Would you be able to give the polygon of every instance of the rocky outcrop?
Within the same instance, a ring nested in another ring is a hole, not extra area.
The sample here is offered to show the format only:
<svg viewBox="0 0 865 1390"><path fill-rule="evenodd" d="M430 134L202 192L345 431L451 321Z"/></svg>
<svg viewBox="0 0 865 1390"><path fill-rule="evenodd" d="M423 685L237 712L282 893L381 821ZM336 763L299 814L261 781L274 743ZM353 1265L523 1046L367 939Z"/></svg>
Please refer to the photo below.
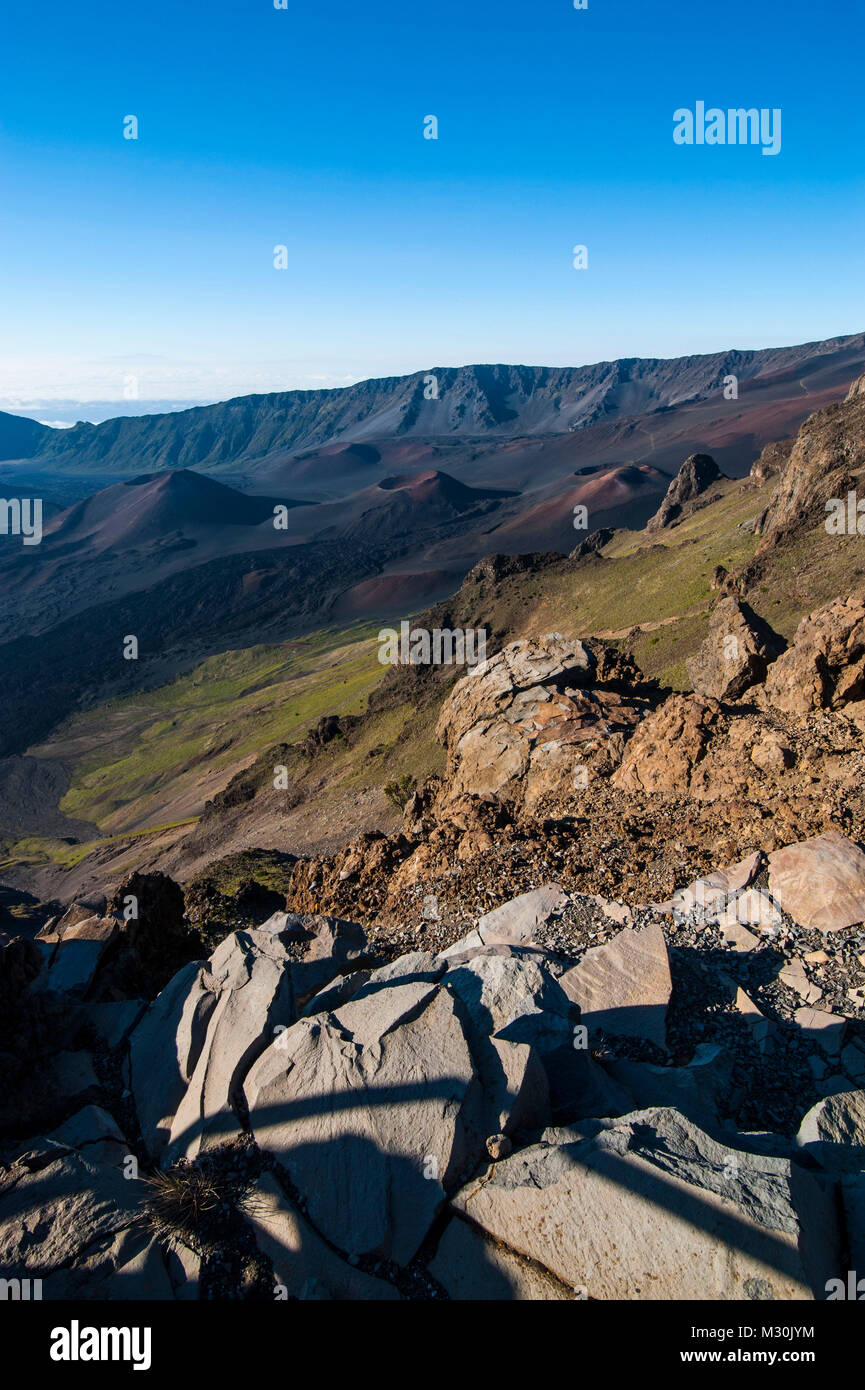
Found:
<svg viewBox="0 0 865 1390"><path fill-rule="evenodd" d="M716 703L697 697L674 695L644 719L629 743L621 764L611 779L614 786L629 792L665 792L674 789L690 789L694 770L704 757L720 712Z"/></svg>
<svg viewBox="0 0 865 1390"><path fill-rule="evenodd" d="M773 711L758 709L764 701L759 686L746 692L749 703L743 709L698 695L673 695L641 721L627 745L620 764L610 777L611 786L636 795L677 795L704 802L725 801L731 813L760 815L770 799L776 824L794 831L783 838L795 838L796 830L822 829L837 819L827 813L835 798L851 796L857 801L863 750L862 735L855 725L842 720L831 730L832 747L827 746L827 730L805 727L799 732L780 724Z"/></svg>
<svg viewBox="0 0 865 1390"><path fill-rule="evenodd" d="M47 968L40 986L46 992L64 994L74 991L83 999L100 1002L154 997L182 966L202 953L200 936L186 926L183 891L171 878L161 873L135 873L118 888L110 904L103 904L101 911L93 912L89 905L74 903L58 920L47 923L36 938L47 948Z"/></svg>
<svg viewBox="0 0 865 1390"><path fill-rule="evenodd" d="M522 573L535 573L542 569L561 562L562 557L559 551L513 555L497 553L487 555L473 566L466 576L465 584L497 584L503 579Z"/></svg>
<svg viewBox="0 0 865 1390"><path fill-rule="evenodd" d="M408 979L377 992L369 986L331 1015L303 1019L265 1051L244 1084L251 1128L258 1144L285 1167L318 1231L347 1255L369 1254L407 1264L415 1255L443 1199L445 1189L480 1158L486 1136L479 1130L479 1086L474 1062L449 995L432 982Z"/></svg>
<svg viewBox="0 0 865 1390"><path fill-rule="evenodd" d="M545 794L573 787L575 770L590 761L614 765L647 703L637 692L629 698L618 692L615 679L598 679L598 657L590 646L552 634L533 644L523 640L509 645L456 684L443 708L436 734L448 751L448 771L445 798L449 802L467 794L490 795L519 802L529 810Z"/></svg>
<svg viewBox="0 0 865 1390"><path fill-rule="evenodd" d="M402 827L392 833L369 832L330 857L297 861L292 872L288 900L297 910L373 920L384 929L408 924L407 946L428 946L439 934L441 897L468 881L500 883L509 898L573 867L573 886L607 899L626 893L644 899L670 896L680 869L679 840L714 858L720 833L725 859L742 858L758 840L768 851L834 829L850 829L865 818L865 702L856 698L861 660L854 604L844 605L845 617L815 624L828 659L820 669L828 672L831 705L792 717L767 698L780 669L813 649L804 638L779 657L777 636L745 605L726 597L715 608L710 635L691 667L694 680L709 693L667 694L643 679L628 650L596 639L581 642L554 636L511 644L454 685L442 707L437 732L447 751L447 768L418 787L406 803ZM498 889L484 900L494 906Z"/></svg>
<svg viewBox="0 0 865 1390"><path fill-rule="evenodd" d="M86 1105L49 1133L17 1143L0 1184L0 1258L7 1276L44 1279L44 1297L168 1299L218 1295L224 1268L266 1297L390 1300L422 1294L459 1298L806 1299L825 1296L859 1230L864 1050L843 1039L847 1020L831 977L814 986L828 952L806 951L809 927L790 925L788 896L767 938L747 899L761 893L763 858L756 854L688 885L658 907L595 903L604 938L598 944L570 944L587 901L550 882L483 915L450 949L397 955L377 967L358 924L279 912L263 927L228 935L208 960L184 965L131 1028L117 1027L112 1054L124 1092L99 1079L138 1136L134 1152L116 1118L98 1103ZM743 990L733 958L719 971L720 922L741 906L755 930L751 953L784 940L786 1013L764 970ZM783 1092L788 1131L753 1134L732 1115L754 1073ZM812 899L829 902L845 888L851 850L838 845L810 880ZM138 1157L144 1150L161 1165L167 1186L138 1178ZM822 1092L811 1060L832 1058ZM809 1049L805 1072L792 1070L800 1049ZM702 936L710 948L696 967Z"/></svg>
<svg viewBox="0 0 865 1390"><path fill-rule="evenodd" d="M242 1079L275 1030L287 1027L297 1016L288 944L274 931L238 932L225 940L209 959L205 988L215 996L200 1053L171 1124L166 1155L170 1162L180 1157L194 1158L202 1148L225 1140L239 1129L235 1113L242 1097Z"/></svg>
<svg viewBox="0 0 865 1390"><path fill-rule="evenodd" d="M0 1264L6 1277L42 1281L41 1297L49 1301L82 1297L173 1297L165 1260L138 1223L143 1186L128 1168L129 1146L109 1114L90 1105L53 1133L30 1140L13 1158L0 1184Z"/></svg>
<svg viewBox="0 0 865 1390"><path fill-rule="evenodd" d="M832 499L846 499L849 490L857 491L860 498L865 496L865 396L859 379L851 388L846 400L813 413L802 425L779 476L777 485L758 526L764 549L776 545L783 534L826 522L826 502Z"/></svg>
<svg viewBox="0 0 865 1390"><path fill-rule="evenodd" d="M616 533L613 528L602 527L591 533L570 552L568 558L573 561L579 561L591 555L598 555L613 537Z"/></svg>
<svg viewBox="0 0 865 1390"><path fill-rule="evenodd" d="M216 992L208 986L208 973L203 963L195 962L185 967L157 997L131 1035L129 1047L129 1084L141 1133L146 1136L151 1153L160 1154L168 1140L172 1119L182 1100L202 1052L209 1022L217 1001Z"/></svg>
<svg viewBox="0 0 865 1390"><path fill-rule="evenodd" d="M271 1040L295 1022L300 1006L338 975L365 962L365 937L358 925L329 918L305 918L279 912L260 928L229 935L206 962L192 962L173 979L133 1030L129 1040L130 1084L142 1133L149 1135L153 1156L193 1158L202 1150L238 1134L244 1114L241 1083L255 1060Z"/></svg>
<svg viewBox="0 0 865 1390"><path fill-rule="evenodd" d="M780 653L784 645L783 640L747 605L731 597L721 598L712 610L708 634L696 656L688 659L686 664L689 677L697 694L721 701L739 699L752 686L765 680L769 665Z"/></svg>
<svg viewBox="0 0 865 1390"><path fill-rule="evenodd" d="M818 709L849 709L858 705L865 712L865 592L861 591L845 599L838 599L801 620L790 648L770 668L762 695L766 708L799 716Z"/></svg>
<svg viewBox="0 0 865 1390"><path fill-rule="evenodd" d="M779 475L787 465L795 442L792 438L787 440L775 442L766 445L751 468L749 476L756 484L761 486L770 479Z"/></svg>
<svg viewBox="0 0 865 1390"><path fill-rule="evenodd" d="M865 1090L846 1090L828 1096L812 1108L803 1118L797 1137L798 1144L829 1170L861 1174L865 1168Z"/></svg>
<svg viewBox="0 0 865 1390"><path fill-rule="evenodd" d="M714 459L709 455L697 453L688 457L671 483L660 507L644 528L648 534L656 533L674 524L698 498L702 496L712 485L724 478Z"/></svg>
<svg viewBox="0 0 865 1390"><path fill-rule="evenodd" d="M318 1234L315 1229L286 1197L276 1177L271 1172L264 1172L254 1188L249 1219L259 1248L270 1261L277 1288L281 1296L306 1301L320 1298L346 1300L381 1301L398 1300L400 1296L393 1284L363 1272L338 1255Z"/></svg>

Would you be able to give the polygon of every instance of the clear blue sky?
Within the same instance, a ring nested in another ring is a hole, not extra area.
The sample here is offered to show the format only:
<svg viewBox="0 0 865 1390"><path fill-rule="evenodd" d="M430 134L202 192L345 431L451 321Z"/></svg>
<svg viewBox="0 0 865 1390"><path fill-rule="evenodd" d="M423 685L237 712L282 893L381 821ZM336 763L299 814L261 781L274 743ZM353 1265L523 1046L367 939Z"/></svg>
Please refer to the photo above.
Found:
<svg viewBox="0 0 865 1390"><path fill-rule="evenodd" d="M321 385L474 360L572 364L625 355L667 356L732 346L769 346L864 329L865 195L862 60L865 19L854 0L732 0L709 6L683 0L591 0L585 12L566 0L465 0L290 3L283 12L271 0L11 2L4 16L0 98L1 398L121 396L125 373L138 375L140 396L214 399L249 390ZM782 150L774 159L751 147L677 147L672 140L673 110L701 100L710 105L782 108ZM572 269L573 244L589 246L589 270ZM139 117L139 140L122 139L123 117ZM439 140L423 140L423 117L438 116ZM273 246L288 246L289 269L273 269Z"/></svg>

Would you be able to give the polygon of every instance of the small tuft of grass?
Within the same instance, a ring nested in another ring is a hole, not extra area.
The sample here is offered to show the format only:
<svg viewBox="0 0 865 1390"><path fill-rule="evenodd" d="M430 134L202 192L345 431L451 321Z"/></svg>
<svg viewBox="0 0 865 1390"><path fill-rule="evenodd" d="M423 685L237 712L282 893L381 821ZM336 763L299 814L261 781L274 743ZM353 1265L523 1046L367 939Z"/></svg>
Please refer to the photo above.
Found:
<svg viewBox="0 0 865 1390"><path fill-rule="evenodd" d="M416 779L408 773L403 776L385 783L383 790L386 797L400 812L404 811L406 805L416 787Z"/></svg>
<svg viewBox="0 0 865 1390"><path fill-rule="evenodd" d="M168 1170L158 1170L142 1179L148 1191L141 1201L141 1223L166 1245L182 1243L199 1250L222 1238L237 1226L238 1218L253 1209L253 1198L245 1183L218 1161L209 1162L208 1158L191 1163L183 1160Z"/></svg>
<svg viewBox="0 0 865 1390"><path fill-rule="evenodd" d="M179 1166L167 1171L158 1171L142 1179L149 1191L142 1201L144 1225L161 1239L168 1242L199 1243L208 1229L218 1220L227 1200L213 1173L201 1168Z"/></svg>

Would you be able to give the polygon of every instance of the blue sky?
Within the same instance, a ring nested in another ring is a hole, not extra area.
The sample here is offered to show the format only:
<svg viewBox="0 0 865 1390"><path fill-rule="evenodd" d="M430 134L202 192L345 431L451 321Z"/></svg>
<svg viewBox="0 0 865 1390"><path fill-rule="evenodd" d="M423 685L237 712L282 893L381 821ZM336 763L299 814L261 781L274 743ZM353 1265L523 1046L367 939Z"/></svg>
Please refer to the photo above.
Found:
<svg viewBox="0 0 865 1390"><path fill-rule="evenodd" d="M276 11L271 0L122 3L18 3L6 8L0 115L0 401L120 399L126 387L146 399L217 399L247 391L323 385L472 361L576 364L618 356L659 356L802 341L862 330L865 191L861 58L864 24L854 0L733 0L717 5L594 0L578 12L570 0L463 0L300 3ZM782 149L775 158L754 147L679 147L672 142L673 111L697 102L782 109ZM589 269L574 271L571 252L577 242L589 247ZM138 116L139 140L123 140L123 117ZM423 118L438 116L439 140L423 139ZM273 247L288 247L288 270L273 269Z"/></svg>

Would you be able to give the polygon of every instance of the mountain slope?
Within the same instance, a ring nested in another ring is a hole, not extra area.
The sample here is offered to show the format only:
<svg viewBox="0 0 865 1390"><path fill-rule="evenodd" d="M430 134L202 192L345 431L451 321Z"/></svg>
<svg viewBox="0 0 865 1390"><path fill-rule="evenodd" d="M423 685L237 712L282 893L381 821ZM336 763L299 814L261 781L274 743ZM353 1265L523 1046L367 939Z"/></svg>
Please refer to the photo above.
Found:
<svg viewBox="0 0 865 1390"><path fill-rule="evenodd" d="M316 508L288 499L246 495L198 473L185 470L154 475L146 474L104 489L72 505L45 523L41 545L24 549L19 543L0 550L0 584L13 600L0 615L0 641L39 632L107 600L152 586L170 575L241 551L278 547L286 535L274 529L274 506L278 503L307 512Z"/></svg>
<svg viewBox="0 0 865 1390"><path fill-rule="evenodd" d="M256 526L272 519L277 499L247 495L203 475L187 470L177 470L159 474L144 474L96 493L54 518L45 529L43 543L48 554L58 546L92 546L98 549L161 540L173 532L187 533L225 527ZM288 506L300 505L289 500Z"/></svg>
<svg viewBox="0 0 865 1390"><path fill-rule="evenodd" d="M0 411L0 461L29 459L46 448L50 448L53 436L62 433L29 418Z"/></svg>
<svg viewBox="0 0 865 1390"><path fill-rule="evenodd" d="M309 692L307 660L279 693L286 706L263 715L258 746L249 711L267 708L266 674L260 693L244 654L203 666L183 682L76 717L28 753L27 768L12 760L15 777L40 772L46 787L58 767L75 767L72 786L55 816L76 817L122 837L89 847L27 842L8 850L23 865L8 880L43 893L69 893L99 883L112 866L125 871L145 863L185 878L224 856L263 847L281 853L334 853L350 836L390 829L397 819L382 790L389 780L441 772L443 754L432 734L443 702L460 671L453 667L396 669L376 678L375 646L364 633L346 633L332 642L346 646L332 672L314 666L314 692ZM853 391L847 401L811 416L793 446L768 450L747 479L716 478L708 492L660 532L617 530L598 552L573 561L560 554L490 558L475 567L453 595L414 620L421 627L485 627L491 654L515 638L533 640L544 631L613 643L649 677L682 692L691 688L686 663L704 644L717 598L734 593L789 643L804 615L861 584L865 570L857 545L826 532L819 484L835 487L839 458L851 461L856 478L865 394ZM144 635L158 631L154 608L174 614L170 645L185 650L199 614L218 603L239 640L250 622L287 616L286 599L298 599L298 572L277 578L247 574L232 597L209 586L223 583L217 570L207 566L194 573L209 589L173 589L157 606L144 595L134 613L101 614L95 633L152 620ZM16 690L3 680L8 724L32 719L32 690L51 693L44 669L32 669ZM758 533L758 521L795 490L797 477L812 499L772 541ZM119 666L97 635L83 644L94 660L85 675L91 679ZM82 645L80 627L52 637L52 652L68 658ZM60 659L53 720L69 710L69 682ZM24 672L41 649L18 647L8 669ZM320 739L298 715L333 715ZM245 673L236 690L218 691L223 668ZM201 813L204 795L212 801L197 826L158 827ZM274 788L274 765L288 769L288 791ZM351 701L364 686L371 694L358 719ZM207 739L208 709L218 707L218 729ZM266 583L253 589L249 609L241 601L245 581ZM312 548L300 547L292 555L294 567ZM146 839L127 838L130 827L148 834ZM224 791L217 785L238 769ZM182 769L175 786L167 772ZM276 736L288 741L265 747Z"/></svg>
<svg viewBox="0 0 865 1390"><path fill-rule="evenodd" d="M735 374L742 385L765 378L792 383L814 367L839 369L848 379L857 374L853 360L865 365L865 334L791 347L727 352L670 359L625 359L572 368L495 365L437 368L407 376L364 381L345 388L255 395L169 414L114 419L98 425L81 424L51 434L39 444L40 458L56 467L75 470L132 471L224 465L306 450L333 441L368 441L402 435L422 437L527 436L564 433L660 410L721 393L725 377ZM427 400L429 376L436 378L437 397Z"/></svg>

